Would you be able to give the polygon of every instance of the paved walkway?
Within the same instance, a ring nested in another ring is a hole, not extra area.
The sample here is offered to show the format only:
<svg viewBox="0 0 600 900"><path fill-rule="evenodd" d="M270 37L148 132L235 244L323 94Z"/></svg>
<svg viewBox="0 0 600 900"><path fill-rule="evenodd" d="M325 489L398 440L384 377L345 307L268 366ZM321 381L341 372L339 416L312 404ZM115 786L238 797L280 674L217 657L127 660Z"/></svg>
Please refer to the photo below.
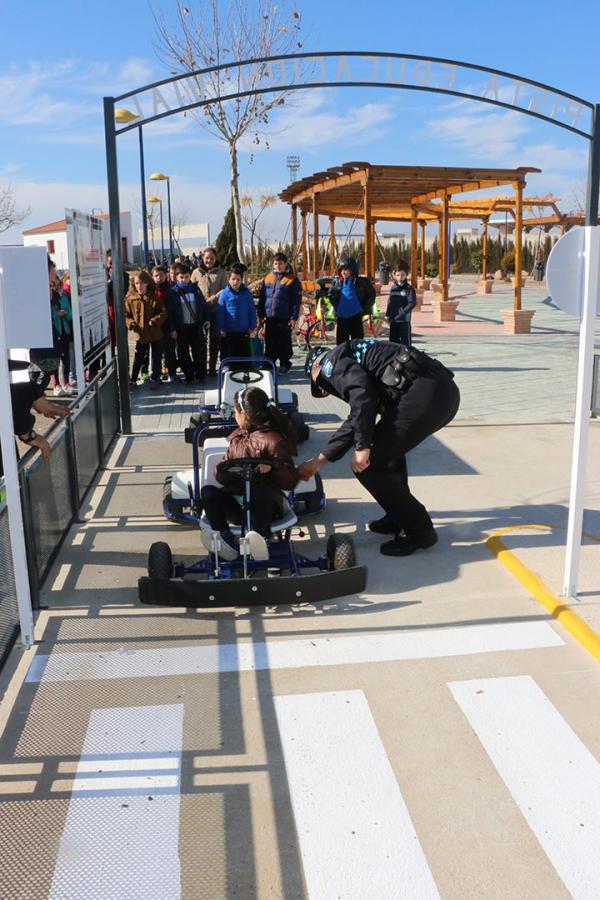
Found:
<svg viewBox="0 0 600 900"><path fill-rule="evenodd" d="M352 534L369 574L366 594L314 606L192 611L138 606L135 586L152 540L168 539L176 557L192 559L199 551L196 531L167 524L161 515L161 485L166 473L189 464L189 449L177 433L197 399L195 392L175 386L134 396L136 423L146 435L120 439L83 512L83 521L73 527L47 585L34 651L14 654L2 682L7 691L0 715L0 831L4 837L0 866L0 897L5 898L153 898L434 898L597 898L600 894L600 667L491 555L484 542L497 528L515 528L504 540L557 593L560 588L569 475L576 346L574 334L542 331L526 339L489 335L426 334L417 326L417 342L455 369L464 399L458 419L410 456L413 489L432 512L441 540L434 550L399 561L384 558L366 525L377 509L342 461L325 469L328 508L304 524L303 549L318 549L332 529ZM288 377L313 428L302 455L318 450L344 414L343 404L312 399L297 368ZM599 544L587 537L583 550L580 612L600 633ZM593 464L588 478L586 530L600 536L600 480ZM600 430L595 422L590 435L592 461L600 452ZM534 532L520 528L535 522L548 527ZM551 309L548 321L563 321Z"/></svg>

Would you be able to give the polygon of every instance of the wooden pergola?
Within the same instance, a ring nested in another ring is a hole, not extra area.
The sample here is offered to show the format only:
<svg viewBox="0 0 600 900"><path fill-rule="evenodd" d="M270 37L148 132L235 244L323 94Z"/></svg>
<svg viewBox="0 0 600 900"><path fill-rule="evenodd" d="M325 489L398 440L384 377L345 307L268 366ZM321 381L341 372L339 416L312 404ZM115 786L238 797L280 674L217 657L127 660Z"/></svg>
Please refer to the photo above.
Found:
<svg viewBox="0 0 600 900"><path fill-rule="evenodd" d="M418 263L418 230L421 226L421 270L424 275L424 233L427 222L438 221L439 227L441 299L448 301L448 224L451 218L482 218L465 205L459 209L452 197L457 194L510 185L515 191L513 198L495 198L496 202L504 201L507 208L510 199L515 219L515 271L520 274L522 267L522 250L523 194L527 174L541 171L532 167L520 167L515 169L402 166L381 166L363 162L349 162L314 174L291 184L278 197L292 206L292 240L295 256L302 254L304 277L317 276L320 268L319 216L327 216L329 220L329 253L333 270L335 266L335 218L363 219L365 235L365 274L374 278L376 237L375 226L377 221L411 221L411 267L412 279L416 287ZM313 243L312 272L308 273L308 219L309 214L313 219ZM521 278L516 277L514 307L521 309ZM298 211L300 215L300 240L298 232ZM485 206L484 218L489 215Z"/></svg>

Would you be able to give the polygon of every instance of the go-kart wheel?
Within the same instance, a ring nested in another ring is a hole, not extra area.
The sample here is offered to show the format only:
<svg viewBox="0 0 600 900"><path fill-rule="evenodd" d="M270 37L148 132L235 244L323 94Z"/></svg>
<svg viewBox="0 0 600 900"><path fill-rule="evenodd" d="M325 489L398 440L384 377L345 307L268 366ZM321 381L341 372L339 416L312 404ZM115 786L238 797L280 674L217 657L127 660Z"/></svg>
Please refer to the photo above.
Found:
<svg viewBox="0 0 600 900"><path fill-rule="evenodd" d="M171 547L164 541L153 542L149 550L148 557L148 576L152 579L167 580L171 578L173 569Z"/></svg>
<svg viewBox="0 0 600 900"><path fill-rule="evenodd" d="M253 370L242 370L244 371L231 372L229 376L231 381L237 384L247 385L255 383L263 379L263 374L261 371Z"/></svg>
<svg viewBox="0 0 600 900"><path fill-rule="evenodd" d="M354 567L356 564L356 559L354 545L352 540L348 535L332 534L328 539L326 550L329 570L332 571Z"/></svg>

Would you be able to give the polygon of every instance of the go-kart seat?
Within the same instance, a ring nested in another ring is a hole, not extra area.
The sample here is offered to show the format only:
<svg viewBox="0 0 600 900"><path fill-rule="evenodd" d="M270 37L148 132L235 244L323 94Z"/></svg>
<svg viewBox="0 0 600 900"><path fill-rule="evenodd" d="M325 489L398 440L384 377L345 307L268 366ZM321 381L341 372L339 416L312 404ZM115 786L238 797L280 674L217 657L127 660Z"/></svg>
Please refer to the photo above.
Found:
<svg viewBox="0 0 600 900"><path fill-rule="evenodd" d="M210 484L221 487L215 477L216 466L221 460L227 448L227 442L225 438L208 438L203 445L202 463L201 486ZM291 527L299 521L286 496L284 498L282 516L271 525L271 533L273 534ZM317 487L315 478L313 477L306 482L300 482L294 490L296 496L306 492L314 492ZM205 526L210 526L203 512L201 521ZM240 527L232 526L232 531L235 535L240 533Z"/></svg>

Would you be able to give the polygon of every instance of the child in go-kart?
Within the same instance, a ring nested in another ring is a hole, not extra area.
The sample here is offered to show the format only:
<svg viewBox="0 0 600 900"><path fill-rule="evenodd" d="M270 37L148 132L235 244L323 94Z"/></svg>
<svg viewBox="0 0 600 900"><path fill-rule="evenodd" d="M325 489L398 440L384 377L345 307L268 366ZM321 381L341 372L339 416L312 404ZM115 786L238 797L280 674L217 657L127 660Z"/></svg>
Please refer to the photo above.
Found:
<svg viewBox="0 0 600 900"><path fill-rule="evenodd" d="M246 535L252 557L256 560L267 560L271 524L281 516L283 497L282 491L294 489L299 479L293 458L296 452L296 442L286 416L274 404L263 390L257 387L247 387L235 394L233 411L238 427L229 438L229 445L223 461L252 457L263 459L271 465L258 465L252 478L250 508L252 529ZM238 549L229 524L240 525L242 520L242 508L236 497L244 492L242 476L231 471L223 471L219 463L216 470L216 478L222 486L204 485L200 492L205 515L212 530L220 532L221 542L220 557L230 562L238 557ZM212 546L211 531L203 529L201 536L205 547L210 550Z"/></svg>

